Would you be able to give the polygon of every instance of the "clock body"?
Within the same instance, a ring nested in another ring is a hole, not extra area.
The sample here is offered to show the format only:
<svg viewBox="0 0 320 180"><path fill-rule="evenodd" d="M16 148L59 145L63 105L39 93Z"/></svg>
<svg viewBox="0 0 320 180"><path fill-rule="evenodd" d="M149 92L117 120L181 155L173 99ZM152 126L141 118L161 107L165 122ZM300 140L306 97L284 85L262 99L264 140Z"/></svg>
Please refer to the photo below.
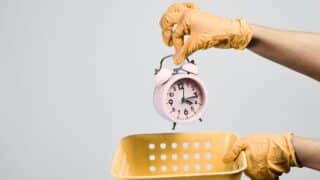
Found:
<svg viewBox="0 0 320 180"><path fill-rule="evenodd" d="M155 87L154 94L154 105L159 114L165 118L176 123L183 123L192 122L200 119L202 114L206 107L207 103L207 91L203 82L195 74L187 73L182 74L176 74L171 76L168 81L162 84Z"/></svg>

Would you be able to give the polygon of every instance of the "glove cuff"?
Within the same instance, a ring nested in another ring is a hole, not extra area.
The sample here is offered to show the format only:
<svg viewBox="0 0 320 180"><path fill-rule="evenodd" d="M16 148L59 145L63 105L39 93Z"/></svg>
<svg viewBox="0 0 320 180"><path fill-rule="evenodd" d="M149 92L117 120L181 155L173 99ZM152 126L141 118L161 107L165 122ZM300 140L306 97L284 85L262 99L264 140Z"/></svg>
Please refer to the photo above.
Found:
<svg viewBox="0 0 320 180"><path fill-rule="evenodd" d="M295 134L291 132L289 133L288 133L285 135L288 147L290 154L289 161L290 159L289 165L293 167L302 167L297 160L297 159L294 147L292 142L292 138L294 135Z"/></svg>
<svg viewBox="0 0 320 180"><path fill-rule="evenodd" d="M276 137L271 141L273 141L271 146L270 149L276 149L276 151L270 151L269 154L274 154L276 155L272 158L268 164L269 173L272 177L276 177L281 175L283 173L287 173L290 171L290 167L299 167L299 165L296 158L295 152L292 141L293 133L286 133L288 134L280 135L276 135Z"/></svg>
<svg viewBox="0 0 320 180"><path fill-rule="evenodd" d="M233 37L231 41L231 47L235 49L243 50L247 47L251 40L253 35L252 28L251 30L250 26L247 21L241 18L240 19L236 19L233 21L236 21L239 25L239 33L238 33L235 35Z"/></svg>

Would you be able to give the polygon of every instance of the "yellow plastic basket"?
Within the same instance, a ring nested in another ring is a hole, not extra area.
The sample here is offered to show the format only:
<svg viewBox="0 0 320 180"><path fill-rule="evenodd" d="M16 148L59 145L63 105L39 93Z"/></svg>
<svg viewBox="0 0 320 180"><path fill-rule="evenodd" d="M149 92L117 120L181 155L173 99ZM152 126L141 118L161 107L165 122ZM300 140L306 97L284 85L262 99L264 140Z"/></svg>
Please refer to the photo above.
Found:
<svg viewBox="0 0 320 180"><path fill-rule="evenodd" d="M222 158L226 151L239 138L235 134L227 132L209 132L207 133L179 133L157 134L145 134L128 136L122 140L114 159L112 169L112 175L118 180L131 180L160 179L165 179L180 180L184 179L193 180L199 179L204 180L239 180L243 171L247 168L246 158L243 152L234 163L227 164L223 163Z"/></svg>

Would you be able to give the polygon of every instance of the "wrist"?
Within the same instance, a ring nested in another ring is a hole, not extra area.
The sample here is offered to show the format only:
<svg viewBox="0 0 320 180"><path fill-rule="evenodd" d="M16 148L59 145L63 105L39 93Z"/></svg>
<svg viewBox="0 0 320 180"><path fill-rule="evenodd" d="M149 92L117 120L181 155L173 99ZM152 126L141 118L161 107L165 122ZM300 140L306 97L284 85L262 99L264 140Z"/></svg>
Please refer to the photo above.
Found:
<svg viewBox="0 0 320 180"><path fill-rule="evenodd" d="M248 44L247 48L249 48L250 49L255 47L260 43L265 41L265 37L267 37L270 33L270 29L268 29L265 27L253 24L251 24L249 25L252 31L252 39L250 43Z"/></svg>

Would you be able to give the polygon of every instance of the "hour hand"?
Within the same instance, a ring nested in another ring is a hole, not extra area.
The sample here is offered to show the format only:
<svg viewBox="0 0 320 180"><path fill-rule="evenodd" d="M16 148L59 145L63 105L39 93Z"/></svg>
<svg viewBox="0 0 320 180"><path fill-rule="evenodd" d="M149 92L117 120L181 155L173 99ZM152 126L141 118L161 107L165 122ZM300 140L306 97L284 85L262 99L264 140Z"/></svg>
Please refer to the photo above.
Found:
<svg viewBox="0 0 320 180"><path fill-rule="evenodd" d="M190 105L194 104L192 103L194 102L189 101L191 100L185 99L185 103L186 102Z"/></svg>
<svg viewBox="0 0 320 180"><path fill-rule="evenodd" d="M184 98L183 97L182 102L188 103L186 104L192 105L194 103L189 100Z"/></svg>
<svg viewBox="0 0 320 180"><path fill-rule="evenodd" d="M185 98L186 100L193 99L199 97L196 95L194 96L190 96L192 97Z"/></svg>

